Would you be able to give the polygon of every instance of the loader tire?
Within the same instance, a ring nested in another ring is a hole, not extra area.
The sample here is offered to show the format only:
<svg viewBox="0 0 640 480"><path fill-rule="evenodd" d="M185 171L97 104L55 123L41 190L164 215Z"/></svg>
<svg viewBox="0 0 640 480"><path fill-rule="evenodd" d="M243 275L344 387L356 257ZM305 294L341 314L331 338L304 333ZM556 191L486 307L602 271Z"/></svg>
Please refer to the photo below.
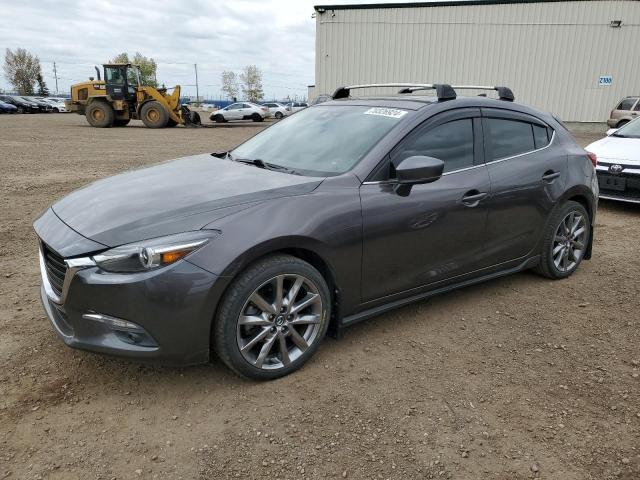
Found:
<svg viewBox="0 0 640 480"><path fill-rule="evenodd" d="M151 101L144 104L141 109L141 118L145 126L149 128L162 128L166 127L169 119L169 114L163 105L156 101Z"/></svg>
<svg viewBox="0 0 640 480"><path fill-rule="evenodd" d="M113 126L115 113L110 105L101 101L94 101L87 107L85 115L90 125L99 128L109 128Z"/></svg>

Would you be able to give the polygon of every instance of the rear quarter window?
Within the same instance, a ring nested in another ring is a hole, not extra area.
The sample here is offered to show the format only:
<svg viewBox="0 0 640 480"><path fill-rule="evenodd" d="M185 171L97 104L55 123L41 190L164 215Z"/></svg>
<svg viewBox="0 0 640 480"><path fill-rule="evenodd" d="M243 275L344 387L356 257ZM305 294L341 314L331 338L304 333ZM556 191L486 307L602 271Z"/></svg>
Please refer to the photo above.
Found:
<svg viewBox="0 0 640 480"><path fill-rule="evenodd" d="M637 98L627 98L623 100L622 100L618 106L617 105L616 110L632 110L632 109L635 104L637 100Z"/></svg>

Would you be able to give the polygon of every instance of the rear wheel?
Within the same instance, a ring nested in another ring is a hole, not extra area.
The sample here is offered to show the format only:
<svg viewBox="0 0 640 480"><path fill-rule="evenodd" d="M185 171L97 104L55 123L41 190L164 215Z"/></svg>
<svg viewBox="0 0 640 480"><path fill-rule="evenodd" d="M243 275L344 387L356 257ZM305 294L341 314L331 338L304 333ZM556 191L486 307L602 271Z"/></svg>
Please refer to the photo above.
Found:
<svg viewBox="0 0 640 480"><path fill-rule="evenodd" d="M169 115L166 109L160 102L155 101L151 101L144 104L141 109L141 118L145 126L149 128L162 128L166 127L169 119Z"/></svg>
<svg viewBox="0 0 640 480"><path fill-rule="evenodd" d="M254 379L266 380L281 377L298 369L315 353L327 331L330 312L330 293L324 278L314 267L300 259L289 255L275 255L259 261L248 268L232 283L222 301L214 323L213 338L214 348L220 358L237 374Z"/></svg>
<svg viewBox="0 0 640 480"><path fill-rule="evenodd" d="M279 111L278 110L275 114L275 118L278 119L278 120L283 118L283 113Z"/></svg>
<svg viewBox="0 0 640 480"><path fill-rule="evenodd" d="M260 114L256 113L254 113L253 115L252 113L251 119L255 122L260 122L264 120L262 116Z"/></svg>
<svg viewBox="0 0 640 480"><path fill-rule="evenodd" d="M110 128L114 123L114 112L111 106L104 102L100 101L94 101L87 107L85 115L89 123L93 126L99 128Z"/></svg>
<svg viewBox="0 0 640 480"><path fill-rule="evenodd" d="M590 219L587 211L581 204L574 201L568 201L554 213L547 227L544 238L540 263L534 270L547 278L556 279L566 278L575 272L586 254L590 239L591 231Z"/></svg>
<svg viewBox="0 0 640 480"><path fill-rule="evenodd" d="M131 119L118 119L114 120L114 125L116 127L123 127L129 124L130 120Z"/></svg>
<svg viewBox="0 0 640 480"><path fill-rule="evenodd" d="M623 120L621 121L617 124L617 128L620 128L630 122L627 120Z"/></svg>

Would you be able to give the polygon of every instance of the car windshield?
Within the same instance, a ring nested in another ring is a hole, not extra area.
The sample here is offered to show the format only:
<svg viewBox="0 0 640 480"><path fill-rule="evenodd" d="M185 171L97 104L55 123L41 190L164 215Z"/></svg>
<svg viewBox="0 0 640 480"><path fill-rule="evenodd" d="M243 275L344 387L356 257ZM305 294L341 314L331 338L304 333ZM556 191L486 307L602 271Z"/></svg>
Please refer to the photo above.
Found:
<svg viewBox="0 0 640 480"><path fill-rule="evenodd" d="M305 175L316 176L331 176L346 172L350 169L382 138L392 129L407 112L404 110L363 106L325 106L321 105L303 110L274 125L255 136L232 151L233 159L261 160L266 163L281 166Z"/></svg>
<svg viewBox="0 0 640 480"><path fill-rule="evenodd" d="M620 128L611 136L617 137L630 138L640 138L640 119L636 119Z"/></svg>

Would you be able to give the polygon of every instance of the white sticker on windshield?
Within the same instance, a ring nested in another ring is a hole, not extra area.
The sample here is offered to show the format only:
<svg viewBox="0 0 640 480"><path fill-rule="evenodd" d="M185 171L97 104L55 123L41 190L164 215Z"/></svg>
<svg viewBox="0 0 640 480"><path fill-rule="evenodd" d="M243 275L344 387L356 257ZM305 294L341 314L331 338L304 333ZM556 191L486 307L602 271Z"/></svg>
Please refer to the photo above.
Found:
<svg viewBox="0 0 640 480"><path fill-rule="evenodd" d="M374 107L364 112L364 114L371 115L375 115L388 117L393 118L400 118L406 114L406 111L392 108Z"/></svg>

